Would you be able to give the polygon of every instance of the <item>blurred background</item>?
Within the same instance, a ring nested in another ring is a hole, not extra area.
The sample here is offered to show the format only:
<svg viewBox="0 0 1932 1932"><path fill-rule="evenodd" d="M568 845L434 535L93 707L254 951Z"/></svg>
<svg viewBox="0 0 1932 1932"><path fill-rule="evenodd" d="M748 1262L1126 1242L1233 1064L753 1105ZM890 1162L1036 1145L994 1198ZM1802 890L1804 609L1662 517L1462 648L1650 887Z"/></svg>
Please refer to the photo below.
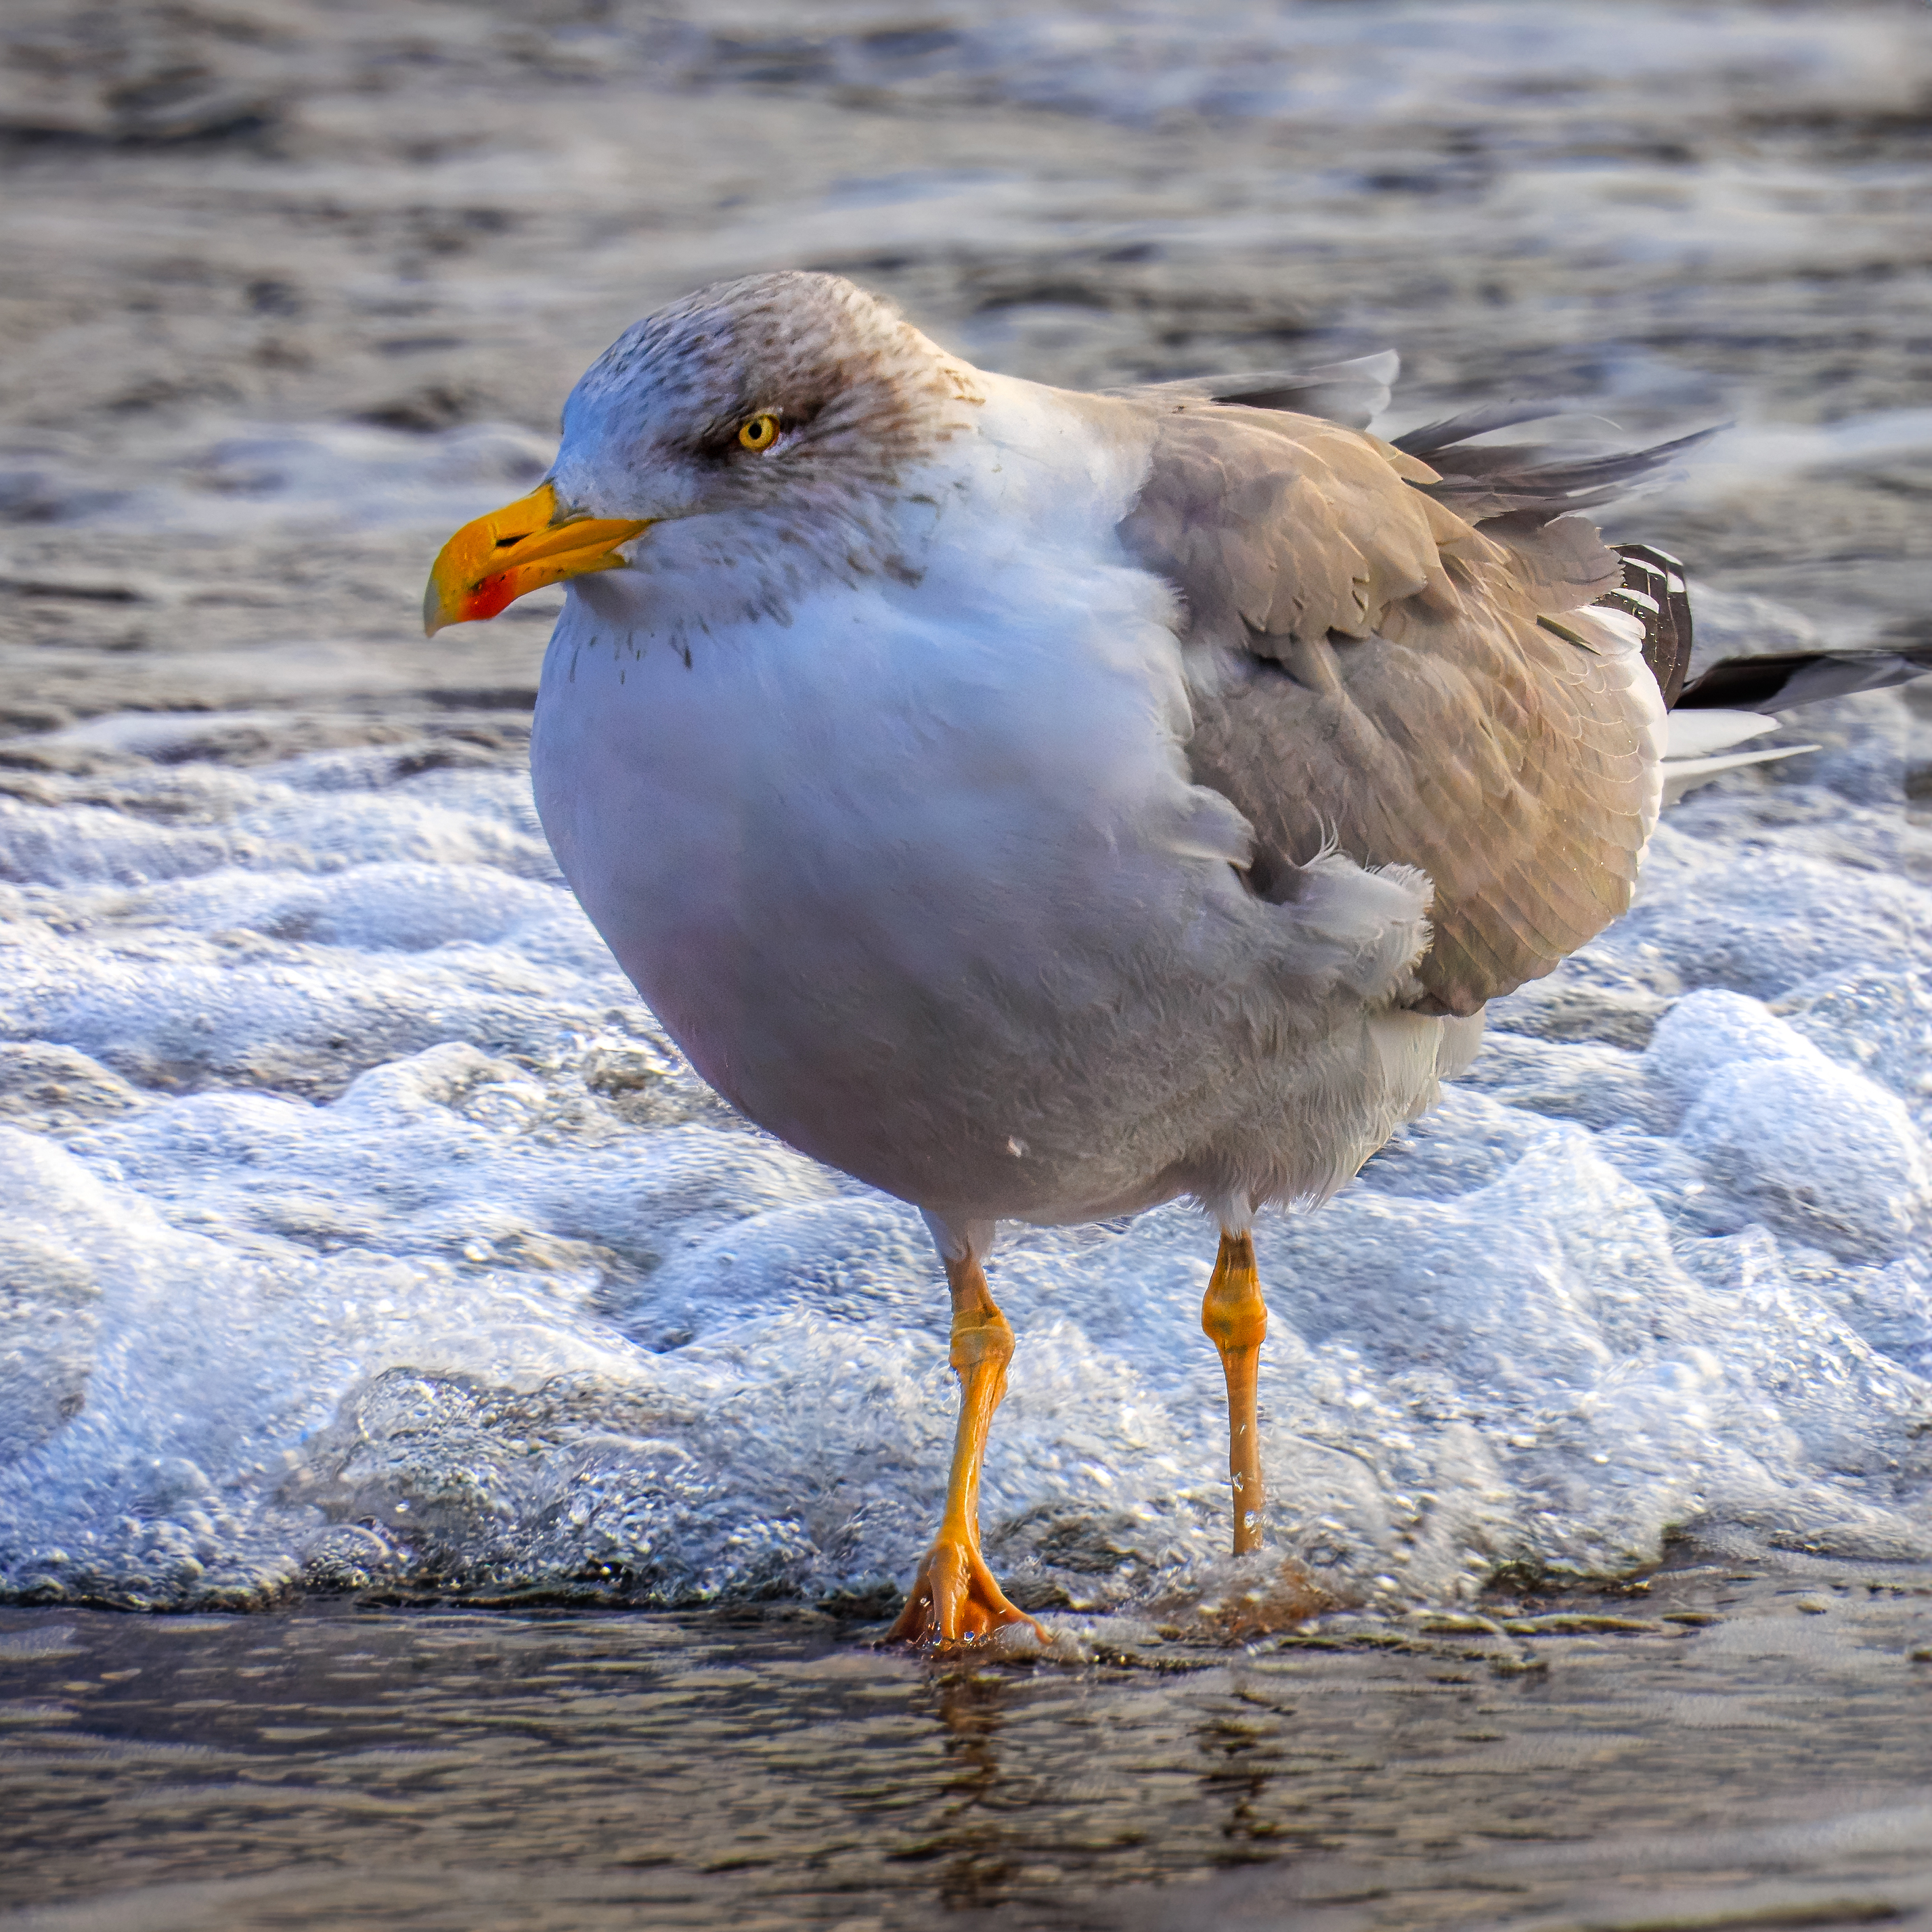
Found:
<svg viewBox="0 0 1932 1932"><path fill-rule="evenodd" d="M562 396L586 362L632 319L704 280L782 265L834 268L898 300L926 329L988 366L1077 386L1304 362L1390 346L1403 356L1402 421L1480 398L1583 398L1635 431L1737 422L1664 523L1700 578L1786 598L1846 637L1924 610L1914 547L1932 484L1928 122L1932 36L1922 4L604 4L252 0L92 7L16 0L5 10L0 122L10 171L0 313L0 512L6 518L3 724L38 730L113 706L299 706L532 687L543 609L428 649L411 634L429 538L542 470Z"/></svg>

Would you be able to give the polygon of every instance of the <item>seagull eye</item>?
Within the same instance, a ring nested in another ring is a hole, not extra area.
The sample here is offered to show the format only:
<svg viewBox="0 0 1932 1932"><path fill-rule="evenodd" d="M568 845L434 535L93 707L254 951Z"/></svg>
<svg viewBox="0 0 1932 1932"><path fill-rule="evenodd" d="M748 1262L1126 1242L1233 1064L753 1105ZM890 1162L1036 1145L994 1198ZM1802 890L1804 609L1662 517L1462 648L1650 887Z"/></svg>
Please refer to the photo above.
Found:
<svg viewBox="0 0 1932 1932"><path fill-rule="evenodd" d="M737 441L746 449L758 453L769 448L778 438L781 427L777 416L770 412L761 412L744 421L737 431Z"/></svg>

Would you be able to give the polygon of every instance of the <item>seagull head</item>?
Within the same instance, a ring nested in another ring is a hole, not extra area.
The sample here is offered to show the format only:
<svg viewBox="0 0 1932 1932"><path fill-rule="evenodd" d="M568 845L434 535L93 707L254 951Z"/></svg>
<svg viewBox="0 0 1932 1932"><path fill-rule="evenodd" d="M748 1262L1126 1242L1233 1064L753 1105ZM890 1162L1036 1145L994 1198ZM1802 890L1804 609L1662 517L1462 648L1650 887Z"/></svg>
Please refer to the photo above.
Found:
<svg viewBox="0 0 1932 1932"><path fill-rule="evenodd" d="M424 597L424 630L493 616L530 590L597 572L627 571L628 601L658 604L669 619L700 595L706 610L776 614L814 580L907 572L894 512L913 474L940 445L968 428L978 396L973 372L860 288L832 275L790 272L752 277L704 288L635 324L597 359L569 395L556 463L534 493L464 526L438 555Z"/></svg>

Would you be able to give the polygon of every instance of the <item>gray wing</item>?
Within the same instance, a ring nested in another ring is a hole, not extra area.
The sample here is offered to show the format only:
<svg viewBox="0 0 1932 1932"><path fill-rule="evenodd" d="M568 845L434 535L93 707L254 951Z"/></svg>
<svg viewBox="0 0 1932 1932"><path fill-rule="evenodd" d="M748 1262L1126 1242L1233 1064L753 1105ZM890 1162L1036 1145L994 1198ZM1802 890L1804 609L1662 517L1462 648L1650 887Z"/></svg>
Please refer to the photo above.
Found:
<svg viewBox="0 0 1932 1932"><path fill-rule="evenodd" d="M1550 968L1628 908L1657 808L1657 697L1642 659L1577 612L1623 583L1622 563L1584 519L1536 502L1532 484L1488 474L1484 490L1507 506L1480 528L1444 500L1454 476L1373 439L1306 416L1199 406L1160 417L1149 477L1121 532L1132 554L1174 584L1186 604L1189 646L1215 652L1215 671L1197 680L1196 726L1187 752L1196 779L1229 797L1256 830L1250 884L1269 898L1292 900L1301 870L1329 845L1364 863L1419 866L1434 881L1433 944L1420 968L1422 1010L1463 1014Z"/></svg>
<svg viewBox="0 0 1932 1932"><path fill-rule="evenodd" d="M1388 406L1400 364L1396 352L1388 350L1370 356L1290 371L1251 373L1219 378L1197 377L1107 392L1127 397L1165 410L1216 404L1300 413L1361 429Z"/></svg>

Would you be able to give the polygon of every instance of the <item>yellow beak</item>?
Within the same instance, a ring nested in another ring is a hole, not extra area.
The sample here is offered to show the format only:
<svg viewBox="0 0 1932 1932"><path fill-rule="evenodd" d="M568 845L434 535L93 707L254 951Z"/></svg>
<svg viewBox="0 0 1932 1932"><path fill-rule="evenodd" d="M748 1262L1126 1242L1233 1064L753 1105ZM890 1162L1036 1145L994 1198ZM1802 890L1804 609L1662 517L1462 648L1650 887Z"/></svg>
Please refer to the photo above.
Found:
<svg viewBox="0 0 1932 1932"><path fill-rule="evenodd" d="M446 543L433 566L424 601L424 634L432 635L448 624L491 618L526 593L575 575L623 566L615 549L650 527L650 521L588 518L560 508L554 485L547 481L533 494L466 524Z"/></svg>

